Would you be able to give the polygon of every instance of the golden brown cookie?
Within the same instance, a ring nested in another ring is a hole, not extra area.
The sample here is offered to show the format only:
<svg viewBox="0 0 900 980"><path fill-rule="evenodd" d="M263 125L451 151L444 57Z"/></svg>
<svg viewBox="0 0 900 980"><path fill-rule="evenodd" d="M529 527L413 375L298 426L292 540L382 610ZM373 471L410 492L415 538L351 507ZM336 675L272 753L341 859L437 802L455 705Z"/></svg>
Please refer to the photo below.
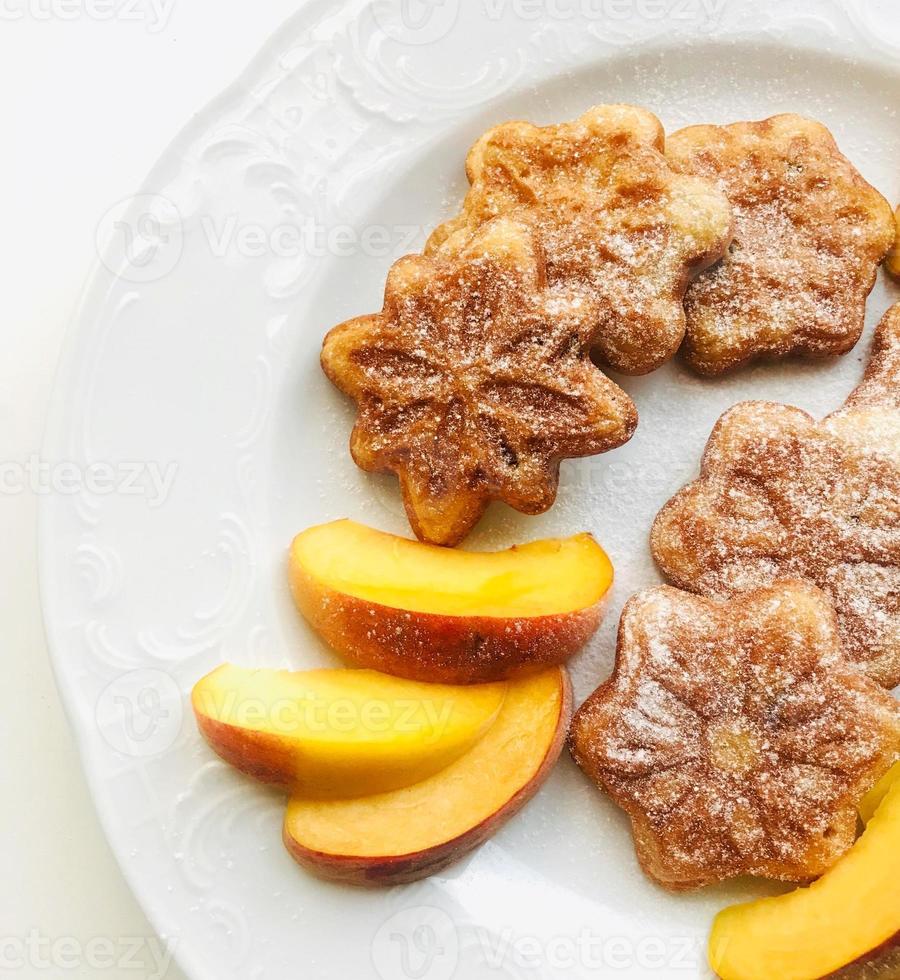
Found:
<svg viewBox="0 0 900 980"><path fill-rule="evenodd" d="M708 180L674 174L663 154L664 134L659 120L646 110L624 105L595 106L573 122L539 128L526 122L509 122L487 131L470 150L465 167L471 185L460 215L435 229L426 246L426 254L457 252L487 220L506 213L534 226L546 255L548 281L582 296L582 316L594 333L595 352L614 369L629 374L644 374L657 368L677 351L684 334L683 295L692 275L721 257L731 238L731 210L725 196Z"/></svg>
<svg viewBox="0 0 900 980"><path fill-rule="evenodd" d="M638 594L626 604L620 623L614 673L578 710L570 730L570 745L577 764L623 808L631 818L637 854L645 873L664 887L679 891L746 874L792 881L813 879L833 864L855 841L858 801L900 755L900 704L844 660L833 609L824 593L806 583L787 580L728 601L698 597L664 585Z"/></svg>
<svg viewBox="0 0 900 980"><path fill-rule="evenodd" d="M713 179L730 198L735 218L734 239L724 259L695 280L686 294L687 331L683 353L688 363L700 373L715 375L761 355L782 356L793 353L817 356L844 354L856 344L863 329L866 299L876 280L877 269L895 238L890 206L839 151L829 131L819 123L787 113L762 121L720 126L691 126L667 138L666 155L677 172Z"/></svg>
<svg viewBox="0 0 900 980"><path fill-rule="evenodd" d="M492 498L502 500L524 513L537 514L550 507L556 496L560 459L602 453L629 440L638 418L632 400L593 365L589 357L590 331L580 314L580 295L562 286L548 288L543 257L528 225L504 217L486 224L465 248L451 257L407 256L390 269L382 313L350 319L326 335L321 361L328 378L358 403L359 414L351 439L352 458L365 470L397 473L410 522L419 539L443 545L455 545L471 530Z"/></svg>
<svg viewBox="0 0 900 980"><path fill-rule="evenodd" d="M726 412L714 428L703 457L700 476L669 501L657 517L650 536L653 556L668 579L683 589L713 595L733 595L785 576L806 578L828 593L836 608L847 657L886 688L900 684L900 304L887 313L876 332L872 358L864 378L843 407L819 423L800 409L769 402L745 402Z"/></svg>

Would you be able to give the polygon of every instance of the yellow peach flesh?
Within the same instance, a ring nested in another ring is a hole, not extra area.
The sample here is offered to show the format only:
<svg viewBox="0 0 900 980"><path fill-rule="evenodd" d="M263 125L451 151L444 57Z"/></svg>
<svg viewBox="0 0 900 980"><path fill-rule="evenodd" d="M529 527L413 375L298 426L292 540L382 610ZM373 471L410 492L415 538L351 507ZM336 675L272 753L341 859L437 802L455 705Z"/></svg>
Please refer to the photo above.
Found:
<svg viewBox="0 0 900 980"><path fill-rule="evenodd" d="M564 674L557 668L508 683L508 692L496 721L470 751L441 772L417 784L391 792L354 800L330 801L290 800L285 822L285 838L328 861L328 856L376 860L425 852L463 837L466 833L501 813L513 798L536 777L559 730L566 694Z"/></svg>
<svg viewBox="0 0 900 980"><path fill-rule="evenodd" d="M722 980L820 980L890 943L900 932L900 781L893 783L863 833L849 853L812 885L778 896L726 908L715 919L709 945L710 964Z"/></svg>
<svg viewBox="0 0 900 980"><path fill-rule="evenodd" d="M895 224L896 238L893 246L886 260L886 265L889 272L896 277L900 277L900 207L898 207L895 213Z"/></svg>
<svg viewBox="0 0 900 980"><path fill-rule="evenodd" d="M213 748L228 761L263 781L281 783L311 796L334 797L358 796L398 788L431 776L470 750L495 721L506 695L506 683L474 685L463 688L404 680L369 670L250 670L226 664L199 681L192 692L192 701L200 729Z"/></svg>
<svg viewBox="0 0 900 980"><path fill-rule="evenodd" d="M867 824L875 813L894 783L900 782L900 762L898 762L876 784L863 799L858 807L861 819Z"/></svg>
<svg viewBox="0 0 900 980"><path fill-rule="evenodd" d="M346 520L314 527L296 536L292 546L292 560L302 566L328 589L385 606L417 612L465 617L470 616L513 618L564 614L591 606L603 596L612 581L612 567L608 557L589 534L580 534L571 538L536 541L499 552L486 553L451 550L398 537Z"/></svg>

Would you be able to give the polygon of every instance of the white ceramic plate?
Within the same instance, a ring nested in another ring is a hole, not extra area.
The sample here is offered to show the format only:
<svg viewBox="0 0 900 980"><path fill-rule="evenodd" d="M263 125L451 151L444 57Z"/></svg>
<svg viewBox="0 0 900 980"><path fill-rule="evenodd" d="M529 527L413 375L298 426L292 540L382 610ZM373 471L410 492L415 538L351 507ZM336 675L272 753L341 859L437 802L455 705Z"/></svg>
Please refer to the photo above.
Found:
<svg viewBox="0 0 900 980"><path fill-rule="evenodd" d="M101 818L125 873L152 921L195 980L302 977L398 980L706 976L703 946L713 912L735 898L760 893L760 884L720 887L676 899L653 887L637 869L625 818L563 759L543 792L492 841L445 873L417 885L372 893L321 883L294 866L280 844L281 798L231 773L201 742L185 707L191 683L221 661L306 667L334 662L294 612L285 588L285 550L295 531L344 514L399 533L408 531L393 480L368 477L353 467L345 448L353 412L317 369L324 330L345 317L377 309L388 264L456 208L464 188L462 161L470 141L489 125L514 116L545 122L572 117L593 103L623 101L647 105L671 128L698 121L725 122L792 110L822 119L866 176L894 201L900 200L900 19L891 0L876 2L685 0L414 0L401 3L307 2L240 80L176 139L147 179L145 193L106 217L100 230L102 256L70 333L51 416L45 459L54 462L40 516L43 603L54 662ZM694 473L708 432L721 411L744 397L776 398L821 414L837 406L862 372L869 332L855 352L835 362L758 367L717 382L700 381L673 364L649 377L621 381L638 403L642 422L633 441L613 454L565 465L559 503L537 520L496 505L469 544L480 547L589 528L609 550L618 569L614 598L604 628L573 666L577 696L582 699L610 669L617 612L630 593L659 580L646 549L649 525L659 506ZM869 302L868 330L898 291L881 281Z"/></svg>

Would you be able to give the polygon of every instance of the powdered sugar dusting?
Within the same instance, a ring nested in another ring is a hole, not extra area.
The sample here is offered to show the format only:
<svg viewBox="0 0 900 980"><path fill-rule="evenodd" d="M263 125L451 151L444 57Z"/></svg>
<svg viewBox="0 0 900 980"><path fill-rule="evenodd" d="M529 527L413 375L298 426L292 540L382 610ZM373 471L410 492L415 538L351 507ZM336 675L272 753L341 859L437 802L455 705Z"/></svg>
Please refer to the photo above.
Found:
<svg viewBox="0 0 900 980"><path fill-rule="evenodd" d="M893 219L889 204L838 150L826 127L796 115L785 114L758 123L689 127L668 138L667 155L678 171L715 179L731 201L735 217L735 238L723 260L693 282L686 296L687 330L686 355L690 363L704 373L715 374L761 354L782 356L791 352L820 355L845 353L856 343L863 329L866 297L875 283L877 267L894 241Z"/></svg>
<svg viewBox="0 0 900 980"><path fill-rule="evenodd" d="M785 581L730 600L706 599L665 586L640 593L627 603L621 621L615 673L586 702L575 717L571 737L576 760L632 817L639 856L647 872L662 884L679 889L748 873L799 881L819 875L853 844L857 803L865 791L900 755L900 705L845 660L833 611L823 592L803 582Z"/></svg>
<svg viewBox="0 0 900 980"><path fill-rule="evenodd" d="M705 453L701 478L677 494L658 515L652 534L653 553L665 574L675 583L691 591L730 596L786 575L804 577L824 589L835 603L847 656L887 688L900 684L900 457L896 451L900 419L896 381L900 351L900 308L893 309L880 324L873 361L862 383L838 412L819 423L795 408L764 402L744 402L725 414L716 426Z"/></svg>
<svg viewBox="0 0 900 980"><path fill-rule="evenodd" d="M709 181L675 174L663 155L663 129L651 112L630 106L597 106L572 122L540 128L519 121L498 126L476 143L466 164L473 182L460 215L436 229L426 249L450 254L462 248L480 226L498 215L508 214L532 224L546 256L548 281L582 298L581 314L591 327L597 354L617 370L638 375L652 370L676 353L684 334L683 294L692 273L721 257L731 235L731 211L726 197Z"/></svg>
<svg viewBox="0 0 900 980"><path fill-rule="evenodd" d="M544 262L529 225L500 217L484 226L462 251L450 257L409 256L394 265L389 276L383 313L346 322L327 336L321 361L330 379L359 403L359 415L352 441L354 460L365 469L398 472L411 522L420 538L442 544L456 544L476 523L489 499L501 499L527 514L545 511L555 499L559 459L600 453L628 441L638 421L634 404L589 360L590 329L581 315L582 297L559 287L547 287Z"/></svg>

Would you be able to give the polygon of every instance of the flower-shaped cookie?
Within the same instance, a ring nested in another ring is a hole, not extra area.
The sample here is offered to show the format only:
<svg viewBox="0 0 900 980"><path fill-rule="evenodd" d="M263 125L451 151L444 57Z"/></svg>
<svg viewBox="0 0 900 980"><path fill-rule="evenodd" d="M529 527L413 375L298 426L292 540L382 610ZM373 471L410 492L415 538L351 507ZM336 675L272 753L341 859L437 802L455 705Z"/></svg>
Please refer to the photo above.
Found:
<svg viewBox="0 0 900 980"><path fill-rule="evenodd" d="M582 316L594 332L595 352L614 369L634 375L653 371L676 352L684 336L685 322L682 300L691 275L721 257L731 238L732 216L726 196L707 180L675 174L663 155L664 135L660 122L649 111L625 105L597 106L572 122L540 128L525 122L510 122L490 130L473 145L465 164L471 185L460 215L436 229L425 246L427 254L457 252L486 220L505 213L533 224L546 255L548 280L583 296Z"/></svg>
<svg viewBox="0 0 900 980"><path fill-rule="evenodd" d="M704 594L733 595L784 576L806 578L828 593L836 608L847 657L886 688L900 684L900 308L891 309L878 327L872 359L863 381L841 409L819 423L799 409L769 402L743 402L725 413L714 428L703 457L700 478L680 491L658 514L650 537L653 554L666 577L679 587Z"/></svg>
<svg viewBox="0 0 900 980"><path fill-rule="evenodd" d="M614 674L582 705L573 722L569 739L576 762L630 815L640 864L651 878L671 890L687 889L746 874L800 882L822 874L854 843L859 800L900 755L900 704L844 660L833 610L823 592L806 583L788 580L729 601L703 598L665 586L641 592L627 603L621 618Z"/></svg>
<svg viewBox="0 0 900 980"><path fill-rule="evenodd" d="M855 345L863 329L866 299L895 234L890 206L839 151L829 131L819 123L787 113L763 121L722 126L692 126L667 138L666 154L676 171L715 180L728 195L735 214L735 237L723 261L694 280L686 295L687 333L683 353L690 365L703 374L717 374L760 355L781 356L791 353L819 356L843 354Z"/></svg>
<svg viewBox="0 0 900 980"><path fill-rule="evenodd" d="M394 471L399 477L409 519L419 539L446 545L458 543L478 520L490 499L499 499L530 515L546 510L555 500L560 459L602 453L629 440L638 418L632 400L593 365L589 356L590 332L580 315L581 297L569 290L547 286L543 259L529 226L502 217L487 224L469 244L453 257L409 256L396 262L388 276L382 313L349 320L326 335L321 361L328 378L358 403L359 416L350 441L353 458L366 471Z"/></svg>

